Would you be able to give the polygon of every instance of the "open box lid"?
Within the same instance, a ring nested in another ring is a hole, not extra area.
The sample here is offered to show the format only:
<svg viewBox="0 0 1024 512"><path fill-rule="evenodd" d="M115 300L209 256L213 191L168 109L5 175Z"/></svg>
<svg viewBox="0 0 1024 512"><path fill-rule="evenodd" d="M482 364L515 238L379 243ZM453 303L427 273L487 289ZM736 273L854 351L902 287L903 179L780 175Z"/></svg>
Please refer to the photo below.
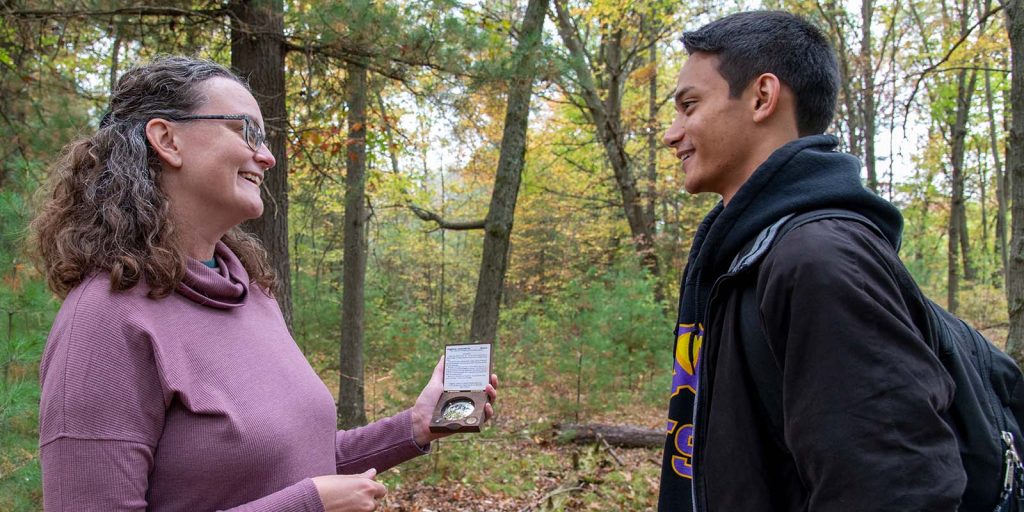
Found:
<svg viewBox="0 0 1024 512"><path fill-rule="evenodd" d="M489 382L491 371L491 344L480 343L476 344L468 344L446 345L443 383L445 391L483 391Z"/></svg>

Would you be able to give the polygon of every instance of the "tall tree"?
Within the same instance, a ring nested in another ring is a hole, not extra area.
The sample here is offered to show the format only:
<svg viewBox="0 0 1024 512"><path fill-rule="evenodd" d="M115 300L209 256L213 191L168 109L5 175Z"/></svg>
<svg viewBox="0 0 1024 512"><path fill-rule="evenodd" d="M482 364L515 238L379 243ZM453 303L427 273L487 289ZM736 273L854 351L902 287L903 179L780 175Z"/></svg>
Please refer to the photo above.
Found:
<svg viewBox="0 0 1024 512"><path fill-rule="evenodd" d="M637 182L635 165L626 149L626 135L622 120L622 99L627 76L638 63L639 52L647 43L648 39L631 37L627 39L640 41L639 46L626 46L626 40L629 35L620 22L601 27L597 55L590 56L583 35L585 31L579 27L570 14L566 0L554 0L556 27L568 53L568 63L573 75L573 87L563 84L570 93L580 95L584 103L580 107L596 129L598 139L612 168L636 251L640 256L643 264L655 278L660 275L660 267L654 243L655 222L652 209L646 208ZM660 299L660 287L655 287Z"/></svg>
<svg viewBox="0 0 1024 512"><path fill-rule="evenodd" d="M1011 81L1010 92L1011 124L1007 145L1007 156L1006 161L1007 171L1010 175L1012 215L1011 238L1007 285L1009 318L1010 325L1007 343L1007 350L1020 364L1024 365L1024 0L1002 0L1010 43Z"/></svg>
<svg viewBox="0 0 1024 512"><path fill-rule="evenodd" d="M542 42L543 24L549 0L529 0L520 31L520 39L513 58L513 75L510 85L499 159L490 205L485 219L483 253L471 323L470 340L482 342L493 342L496 337L500 303L508 260L510 241L525 155L529 108L536 71L537 54Z"/></svg>
<svg viewBox="0 0 1024 512"><path fill-rule="evenodd" d="M971 102L976 85L977 71L963 69L957 73L956 109L949 126L950 170L951 193L950 198L950 213L947 234L948 251L947 288L947 308L954 313L958 311L959 273L958 257L963 263L964 278L969 281L974 279L974 269L971 263L964 192L965 176L964 160ZM964 0L958 4L959 16L958 22L960 39L966 38L972 29L969 22L971 9L971 2Z"/></svg>
<svg viewBox="0 0 1024 512"><path fill-rule="evenodd" d="M1007 195L1008 189L1007 174L1003 167L1003 163L1000 153L997 134L999 130L993 105L993 93L991 83L990 70L984 71L986 102L989 125L989 139L994 165L994 179L996 183L997 210L995 227L996 231L996 245L1001 264L1004 284L1007 278L1008 251L1006 222L1007 218Z"/></svg>
<svg viewBox="0 0 1024 512"><path fill-rule="evenodd" d="M969 72L965 71L958 72L957 89L957 108L953 122L950 128L950 180L951 184L950 213L947 232L948 238L948 272L947 303L950 311L956 313L958 306L959 276L958 256L963 263L964 277L969 281L974 279L974 269L971 263L964 192L965 178L964 158L968 119L972 94L977 76L974 71Z"/></svg>
<svg viewBox="0 0 1024 512"><path fill-rule="evenodd" d="M657 51L657 39L653 39L650 43L648 68L649 66L647 136L648 153L647 174L648 187L647 192L647 201L645 215L651 219L656 219L657 191L658 174L657 169L657 158L660 148L658 137L660 126L658 122L658 114L661 102L658 92Z"/></svg>
<svg viewBox="0 0 1024 512"><path fill-rule="evenodd" d="M364 298L367 257L366 223L367 215L365 187L366 179L366 138L367 68L357 63L350 63L347 69L346 96L348 111L348 139L346 143L346 172L342 317L341 342L339 358L340 375L338 413L339 428L348 429L366 424L367 420L364 405L364 381L363 356L364 334Z"/></svg>
<svg viewBox="0 0 1024 512"><path fill-rule="evenodd" d="M829 0L817 3L818 12L824 19L836 45L841 77L841 100L839 105L841 129L845 132L849 152L861 158L864 162L866 173L866 186L878 193L878 179L875 143L877 128L877 105L878 93L876 85L878 70L876 63L878 58L872 30L877 10L875 0L861 0L860 17L851 20L845 5ZM857 36L850 34L858 24L860 29L858 43L850 41ZM895 37L891 25L885 37ZM895 23L896 17L894 12L889 17L889 23ZM849 48L856 43L860 50L855 51Z"/></svg>
<svg viewBox="0 0 1024 512"><path fill-rule="evenodd" d="M874 56L872 42L872 27L874 12L874 0L862 0L861 11L861 29L860 64L863 70L861 74L861 87L863 131L863 158L867 173L867 186L872 190L878 193L878 180L876 166L875 146L876 124L876 101Z"/></svg>
<svg viewBox="0 0 1024 512"><path fill-rule="evenodd" d="M287 324L291 328L293 314L288 239L288 180L287 123L285 80L283 5L282 0L231 0L228 7L231 19L231 66L242 76L247 79L263 114L267 137L266 146L276 158L277 166L267 172L263 186L265 210L260 218L247 222L245 227L260 239L267 251L270 263L278 277L278 288L275 294Z"/></svg>

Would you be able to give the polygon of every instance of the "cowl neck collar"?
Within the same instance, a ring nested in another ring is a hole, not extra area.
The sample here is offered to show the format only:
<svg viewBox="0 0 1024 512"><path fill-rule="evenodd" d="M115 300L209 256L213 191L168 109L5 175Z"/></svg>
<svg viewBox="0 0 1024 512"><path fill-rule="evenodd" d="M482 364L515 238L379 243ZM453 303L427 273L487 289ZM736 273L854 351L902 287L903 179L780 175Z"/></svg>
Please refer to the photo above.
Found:
<svg viewBox="0 0 1024 512"><path fill-rule="evenodd" d="M248 293L249 283L249 276L237 256L222 242L217 242L214 257L217 263L217 268L209 268L201 261L189 257L186 263L186 273L176 292L201 305L219 309L231 309L244 306Z"/></svg>

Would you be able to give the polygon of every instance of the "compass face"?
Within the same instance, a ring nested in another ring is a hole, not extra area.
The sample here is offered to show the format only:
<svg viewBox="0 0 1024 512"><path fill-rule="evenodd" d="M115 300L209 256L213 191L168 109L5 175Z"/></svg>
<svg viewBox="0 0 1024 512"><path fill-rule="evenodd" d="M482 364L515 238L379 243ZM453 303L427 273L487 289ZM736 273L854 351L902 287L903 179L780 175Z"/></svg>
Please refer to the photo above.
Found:
<svg viewBox="0 0 1024 512"><path fill-rule="evenodd" d="M463 419L470 415L475 409L473 401L468 399L457 399L451 401L445 405L441 415L444 419L451 421L458 421Z"/></svg>

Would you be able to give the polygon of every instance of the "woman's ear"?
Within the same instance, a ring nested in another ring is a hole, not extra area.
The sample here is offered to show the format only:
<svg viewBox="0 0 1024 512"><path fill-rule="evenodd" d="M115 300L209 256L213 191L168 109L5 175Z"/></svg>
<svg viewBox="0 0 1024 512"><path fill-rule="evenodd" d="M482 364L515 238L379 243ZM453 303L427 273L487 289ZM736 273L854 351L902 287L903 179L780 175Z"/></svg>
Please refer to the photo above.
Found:
<svg viewBox="0 0 1024 512"><path fill-rule="evenodd" d="M145 135L150 145L165 164L173 168L181 167L182 163L182 158L180 153L180 149L174 135L173 125L167 120L158 118L154 118L147 122L145 129Z"/></svg>
<svg viewBox="0 0 1024 512"><path fill-rule="evenodd" d="M753 120L758 123L763 122L773 116L776 112L779 106L782 89L782 85L777 76L771 73L764 73L755 78L751 85L753 90L755 103L754 105Z"/></svg>

